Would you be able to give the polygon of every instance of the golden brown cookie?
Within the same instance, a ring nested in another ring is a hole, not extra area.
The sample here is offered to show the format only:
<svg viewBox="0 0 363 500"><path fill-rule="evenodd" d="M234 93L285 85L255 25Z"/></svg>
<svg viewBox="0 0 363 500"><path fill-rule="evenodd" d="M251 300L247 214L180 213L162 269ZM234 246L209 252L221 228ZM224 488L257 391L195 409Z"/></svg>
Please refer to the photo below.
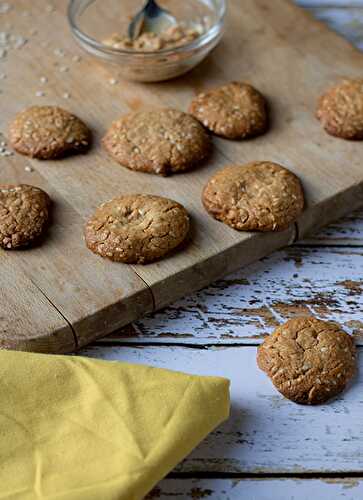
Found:
<svg viewBox="0 0 363 500"><path fill-rule="evenodd" d="M90 219L85 228L85 238L88 248L97 254L115 261L142 264L154 261L162 257L178 246L187 236L189 229L189 217L184 207L175 201L157 196L136 194L121 196L101 205Z"/></svg>
<svg viewBox="0 0 363 500"><path fill-rule="evenodd" d="M36 187L28 185L0 185L0 246L6 249L11 249L29 245L43 233L48 223L49 215L50 199L47 193Z"/></svg>
<svg viewBox="0 0 363 500"><path fill-rule="evenodd" d="M300 181L292 172L277 164L270 162L254 162L241 166L237 165L229 166L221 170L211 178L203 190L202 199L205 208L213 217L238 230L255 231L278 231L286 229L291 223L295 221L304 208L304 195Z"/></svg>
<svg viewBox="0 0 363 500"><path fill-rule="evenodd" d="M320 99L316 113L324 128L329 134L340 138L354 140L363 140L363 79L350 80L346 79L328 90Z"/></svg>
<svg viewBox="0 0 363 500"><path fill-rule="evenodd" d="M86 151L89 147L91 140L91 133L85 124L76 116L61 108L54 106L33 106L17 114L9 128L9 141L14 150L21 154L40 159L56 159L67 155L71 153L82 152Z"/></svg>
<svg viewBox="0 0 363 500"><path fill-rule="evenodd" d="M335 324L319 320L313 317L297 317L278 327L272 335L268 336L258 350L257 361L259 368L266 372L279 392L292 401L303 404L317 404L322 403L342 392L348 382L356 372L356 352L353 339Z"/></svg>
<svg viewBox="0 0 363 500"><path fill-rule="evenodd" d="M198 95L192 102L188 111L205 126L209 130L218 135L230 139L243 139L263 134L267 128L268 122L266 101L260 92L250 85L246 83L238 82L233 82L228 84Z"/></svg>
<svg viewBox="0 0 363 500"><path fill-rule="evenodd" d="M117 160L120 164L133 170L164 175L191 169L201 163L209 154L211 150L211 141L209 136L197 120L185 113L172 109L159 109L159 110L131 113L114 122L103 139L104 146L110 155Z"/></svg>

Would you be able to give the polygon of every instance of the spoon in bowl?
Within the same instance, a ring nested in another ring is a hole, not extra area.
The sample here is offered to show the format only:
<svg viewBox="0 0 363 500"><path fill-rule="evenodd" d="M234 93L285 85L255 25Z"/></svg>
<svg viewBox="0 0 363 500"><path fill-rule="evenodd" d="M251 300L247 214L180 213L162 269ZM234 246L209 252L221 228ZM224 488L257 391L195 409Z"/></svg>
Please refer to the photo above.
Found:
<svg viewBox="0 0 363 500"><path fill-rule="evenodd" d="M160 7L155 0L147 0L144 6L134 17L128 27L128 36L132 41L139 37L142 33L149 32L158 34L177 24L176 18L170 14L170 12Z"/></svg>

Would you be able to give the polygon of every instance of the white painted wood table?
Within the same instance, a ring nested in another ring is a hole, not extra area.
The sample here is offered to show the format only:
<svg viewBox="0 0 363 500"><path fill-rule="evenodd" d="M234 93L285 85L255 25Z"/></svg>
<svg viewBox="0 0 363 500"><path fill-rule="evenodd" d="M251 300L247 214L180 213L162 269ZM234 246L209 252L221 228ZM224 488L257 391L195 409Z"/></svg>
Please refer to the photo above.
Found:
<svg viewBox="0 0 363 500"><path fill-rule="evenodd" d="M310 312L323 319L336 320L355 336L360 352L360 364L363 365L363 218L362 211L335 224L311 238L232 275L189 297L83 350L81 354L99 358L142 363L195 373L221 375L231 379L232 410L231 419L211 435L166 479L149 495L149 499L185 499L304 500L309 497L330 500L363 498L363 369L351 388L330 404L312 408L295 405L278 394L265 375L258 370L255 359L256 347L274 327L294 314ZM300 4L343 34L363 50L363 0L299 0Z"/></svg>

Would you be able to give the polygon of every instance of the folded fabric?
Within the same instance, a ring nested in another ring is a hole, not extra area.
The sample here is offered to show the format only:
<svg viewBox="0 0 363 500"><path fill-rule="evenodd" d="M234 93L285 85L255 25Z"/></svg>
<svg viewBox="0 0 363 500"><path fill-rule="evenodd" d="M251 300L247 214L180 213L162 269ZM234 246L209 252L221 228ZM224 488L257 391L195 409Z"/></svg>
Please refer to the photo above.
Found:
<svg viewBox="0 0 363 500"><path fill-rule="evenodd" d="M0 499L23 500L140 500L216 426L229 416L229 381L222 378L193 376L181 373L139 365L94 360L80 357L57 356L7 351L0 351Z"/></svg>

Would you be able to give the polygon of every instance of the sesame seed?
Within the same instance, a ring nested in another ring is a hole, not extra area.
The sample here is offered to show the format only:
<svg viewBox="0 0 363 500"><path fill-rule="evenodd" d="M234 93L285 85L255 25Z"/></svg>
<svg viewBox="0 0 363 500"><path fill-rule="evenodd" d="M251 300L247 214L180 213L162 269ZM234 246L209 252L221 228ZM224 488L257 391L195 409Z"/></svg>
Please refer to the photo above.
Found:
<svg viewBox="0 0 363 500"><path fill-rule="evenodd" d="M114 85L118 83L118 82L115 78L111 78L110 80L109 78L109 83L112 85Z"/></svg>
<svg viewBox="0 0 363 500"><path fill-rule="evenodd" d="M41 97L45 96L45 92L43 91L36 91L36 94L35 92L36 97Z"/></svg>
<svg viewBox="0 0 363 500"><path fill-rule="evenodd" d="M77 62L81 61L81 57L79 55L75 55L72 57L72 61Z"/></svg>
<svg viewBox="0 0 363 500"><path fill-rule="evenodd" d="M0 32L0 44L4 45L5 44L6 44L9 37L9 34L6 32Z"/></svg>
<svg viewBox="0 0 363 500"><path fill-rule="evenodd" d="M44 84L48 82L48 81L47 77L43 76L41 77L40 78L40 83Z"/></svg>
<svg viewBox="0 0 363 500"><path fill-rule="evenodd" d="M63 49L59 48L57 48L53 50L54 55L55 55L59 57L64 57L65 53Z"/></svg>
<svg viewBox="0 0 363 500"><path fill-rule="evenodd" d="M66 66L60 66L59 71L63 73L66 72L70 71L68 70L70 69Z"/></svg>
<svg viewBox="0 0 363 500"><path fill-rule="evenodd" d="M0 14L4 14L8 13L11 9L12 8L10 4L6 2L0 4Z"/></svg>
<svg viewBox="0 0 363 500"><path fill-rule="evenodd" d="M19 49L21 48L26 44L28 40L25 38L21 36L19 36L15 38L14 43L14 47L15 49Z"/></svg>
<svg viewBox="0 0 363 500"><path fill-rule="evenodd" d="M69 99L71 97L70 93L66 92L63 94L63 98L65 99Z"/></svg>
<svg viewBox="0 0 363 500"><path fill-rule="evenodd" d="M6 49L0 48L0 59L3 58L5 58L7 54L7 53Z"/></svg>
<svg viewBox="0 0 363 500"><path fill-rule="evenodd" d="M31 167L33 166L27 165L26 165L24 169L26 172L32 172L35 170Z"/></svg>

